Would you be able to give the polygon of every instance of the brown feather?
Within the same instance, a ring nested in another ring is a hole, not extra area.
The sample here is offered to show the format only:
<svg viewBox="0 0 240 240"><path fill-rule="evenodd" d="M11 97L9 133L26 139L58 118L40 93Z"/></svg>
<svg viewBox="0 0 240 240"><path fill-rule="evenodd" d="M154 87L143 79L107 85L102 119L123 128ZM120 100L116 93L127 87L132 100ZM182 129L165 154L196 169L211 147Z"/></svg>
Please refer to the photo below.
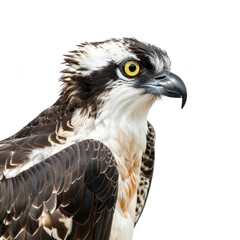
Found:
<svg viewBox="0 0 240 240"><path fill-rule="evenodd" d="M135 225L136 225L141 215L146 203L150 188L153 174L155 155L155 132L153 126L148 122L147 142L145 153L143 154L141 166L140 181L138 191L137 203L136 210L135 221Z"/></svg>
<svg viewBox="0 0 240 240"><path fill-rule="evenodd" d="M112 219L116 201L118 176L116 164L111 152L106 146L99 142L92 140L86 140L76 144L74 144L40 163L21 173L14 178L2 179L0 186L0 199L2 204L0 206L0 225L1 235L6 238L17 239L23 237L26 239L46 239L50 239L46 231L54 231L58 239L66 239L67 235L71 239L92 239L96 236L102 236L95 239L107 239L110 233ZM71 233L72 226L74 228ZM106 185L108 188L106 192Z"/></svg>

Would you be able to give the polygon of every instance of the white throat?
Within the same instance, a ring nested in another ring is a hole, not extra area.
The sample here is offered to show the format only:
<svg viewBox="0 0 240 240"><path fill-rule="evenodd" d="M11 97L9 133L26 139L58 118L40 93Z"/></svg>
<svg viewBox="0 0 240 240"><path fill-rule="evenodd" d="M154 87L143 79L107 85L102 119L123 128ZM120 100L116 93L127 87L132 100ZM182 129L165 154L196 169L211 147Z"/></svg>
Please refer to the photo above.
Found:
<svg viewBox="0 0 240 240"><path fill-rule="evenodd" d="M155 100L154 97L146 94L142 94L142 92L130 86L129 87L123 86L119 86L112 89L110 93L104 97L104 103L96 119L84 117L79 113L82 111L76 111L72 119L71 123L74 127L75 131L75 137L70 141L77 141L87 139L95 139L100 141L107 145L114 154L121 153L124 151L129 151L129 153L135 154L140 151L144 151L146 146L147 120L147 116L150 108Z"/></svg>

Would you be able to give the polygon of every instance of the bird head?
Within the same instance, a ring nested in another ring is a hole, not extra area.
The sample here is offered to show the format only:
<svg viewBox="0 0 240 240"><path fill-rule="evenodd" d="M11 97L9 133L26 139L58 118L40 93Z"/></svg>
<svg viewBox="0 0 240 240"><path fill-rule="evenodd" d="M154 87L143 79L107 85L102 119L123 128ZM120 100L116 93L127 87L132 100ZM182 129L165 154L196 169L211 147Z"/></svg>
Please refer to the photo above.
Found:
<svg viewBox="0 0 240 240"><path fill-rule="evenodd" d="M101 42L84 43L78 46L77 50L69 52L64 59L67 67L62 73L61 80L63 84L61 95L61 99L73 108L77 107L82 109L82 113L86 113L92 117L96 117L106 109L112 112L117 111L120 116L124 112L128 111L132 113L141 112L147 112L155 100L164 96L182 98L182 107L184 107L187 97L187 90L182 80L170 71L170 61L167 53L156 46L141 42L133 38L123 38L119 39L111 39Z"/></svg>

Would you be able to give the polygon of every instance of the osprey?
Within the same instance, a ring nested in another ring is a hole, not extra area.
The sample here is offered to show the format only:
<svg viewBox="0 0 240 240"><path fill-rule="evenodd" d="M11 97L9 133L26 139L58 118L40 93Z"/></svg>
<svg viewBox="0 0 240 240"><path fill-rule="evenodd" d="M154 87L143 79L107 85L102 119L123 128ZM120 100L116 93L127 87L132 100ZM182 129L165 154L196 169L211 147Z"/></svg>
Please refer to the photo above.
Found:
<svg viewBox="0 0 240 240"><path fill-rule="evenodd" d="M99 42L83 43L64 57L66 68L61 75L62 88L59 99L13 136L0 141L0 239L46 239L128 240L132 239L133 229L139 218L145 205L151 182L154 163L154 129L147 120L148 112L154 101L162 96L182 97L182 108L186 102L187 94L186 87L181 79L170 71L170 61L166 52L155 46L141 42L133 38L120 38Z"/></svg>

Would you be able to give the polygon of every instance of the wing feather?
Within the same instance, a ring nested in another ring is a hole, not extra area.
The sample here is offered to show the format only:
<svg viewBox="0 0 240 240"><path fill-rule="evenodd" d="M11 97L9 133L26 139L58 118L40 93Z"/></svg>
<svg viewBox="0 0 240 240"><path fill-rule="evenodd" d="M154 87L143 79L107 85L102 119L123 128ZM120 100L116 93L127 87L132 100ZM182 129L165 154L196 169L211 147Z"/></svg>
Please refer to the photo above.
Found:
<svg viewBox="0 0 240 240"><path fill-rule="evenodd" d="M153 174L155 155L155 132L153 127L148 121L147 141L146 149L144 154L143 155L141 164L140 181L139 187L138 189L137 204L135 218L135 225L136 225L141 215L146 203L150 188Z"/></svg>
<svg viewBox="0 0 240 240"><path fill-rule="evenodd" d="M4 239L92 239L105 240L109 239L113 214L116 201L117 191L118 174L115 160L112 154L108 148L100 142L93 140L86 140L69 146L65 149L17 175L16 177L1 180L0 185L0 236Z"/></svg>

